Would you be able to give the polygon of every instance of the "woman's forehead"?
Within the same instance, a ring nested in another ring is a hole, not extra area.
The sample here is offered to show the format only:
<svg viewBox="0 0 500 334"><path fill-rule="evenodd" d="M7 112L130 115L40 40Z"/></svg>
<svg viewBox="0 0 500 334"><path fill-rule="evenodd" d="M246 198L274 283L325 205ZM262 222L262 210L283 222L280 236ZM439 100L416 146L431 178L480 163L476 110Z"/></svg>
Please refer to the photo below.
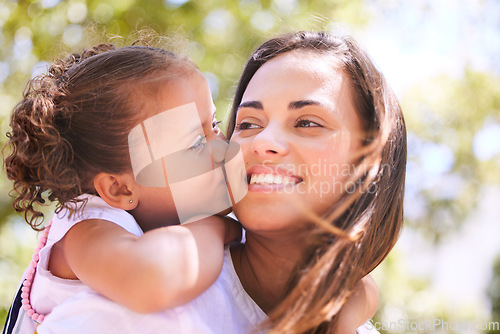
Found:
<svg viewBox="0 0 500 334"><path fill-rule="evenodd" d="M332 53L316 51L307 49L300 49L294 50L282 54L271 59L262 65L262 67L276 63L280 63L282 67L285 66L300 69L306 69L313 72L336 71L341 70L341 63L338 57Z"/></svg>
<svg viewBox="0 0 500 334"><path fill-rule="evenodd" d="M347 92L351 85L346 85L347 81L347 77L342 69L338 66L338 62L331 56L303 50L288 52L276 57L268 61L259 68L250 81L243 95L242 102L250 100L260 100L266 98L275 98L279 96L288 96L295 99L306 99L321 95L321 99L336 99L338 94Z"/></svg>

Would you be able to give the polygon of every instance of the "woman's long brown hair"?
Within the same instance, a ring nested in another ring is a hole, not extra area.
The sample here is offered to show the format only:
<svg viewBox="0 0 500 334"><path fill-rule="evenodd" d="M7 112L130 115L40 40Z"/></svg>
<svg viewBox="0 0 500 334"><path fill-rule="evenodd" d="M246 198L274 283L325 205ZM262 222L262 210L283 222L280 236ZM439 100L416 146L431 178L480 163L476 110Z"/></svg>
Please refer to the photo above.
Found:
<svg viewBox="0 0 500 334"><path fill-rule="evenodd" d="M365 52L350 37L336 37L322 32L300 32L274 38L262 44L248 60L237 87L228 128L228 137L233 133L238 107L248 84L259 68L270 59L288 52L314 52L320 55L332 56L332 67L340 68L349 77L352 87L354 102L363 126L365 135L362 149L358 155L350 178L340 200L321 218L310 213L310 220L317 224L313 230L310 243L289 281L288 289L282 301L269 315L269 321L265 326L273 333L331 333L336 325L336 316L354 288L355 284L383 261L398 239L403 222L403 206L406 160L406 130L403 115L396 97L381 74L375 67Z"/></svg>

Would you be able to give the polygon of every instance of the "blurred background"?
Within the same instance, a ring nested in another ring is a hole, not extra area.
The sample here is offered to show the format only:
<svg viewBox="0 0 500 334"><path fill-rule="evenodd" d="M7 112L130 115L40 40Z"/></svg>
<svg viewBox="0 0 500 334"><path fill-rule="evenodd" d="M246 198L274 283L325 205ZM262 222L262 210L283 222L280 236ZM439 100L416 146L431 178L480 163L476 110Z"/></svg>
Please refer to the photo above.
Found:
<svg viewBox="0 0 500 334"><path fill-rule="evenodd" d="M20 98L27 80L46 68L48 62L59 55L89 46L94 41L114 40L118 45L134 39L128 35L147 26L162 35L179 35L184 37L183 48L209 79L220 120L224 119L245 60L261 42L279 33L300 30L320 30L353 35L370 54L399 97L407 120L409 153L407 175L405 228L397 245L388 258L373 274L379 286L380 304L374 323L381 333L499 333L500 305L500 0L494 0L271 0L34 0L0 0L0 144L5 144L10 112ZM2 326L20 278L37 243L37 234L12 210L9 194L12 185L1 172L0 179L0 322Z"/></svg>

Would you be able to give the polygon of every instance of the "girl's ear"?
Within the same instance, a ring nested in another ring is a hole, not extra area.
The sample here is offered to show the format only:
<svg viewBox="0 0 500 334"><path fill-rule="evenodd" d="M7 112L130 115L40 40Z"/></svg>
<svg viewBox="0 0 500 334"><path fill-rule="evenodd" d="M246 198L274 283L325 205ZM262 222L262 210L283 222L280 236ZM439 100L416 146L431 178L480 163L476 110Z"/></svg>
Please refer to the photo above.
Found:
<svg viewBox="0 0 500 334"><path fill-rule="evenodd" d="M138 199L137 192L132 189L134 189L135 179L132 173L116 174L112 174L101 172L94 177L94 186L100 197L108 204L113 207L125 210L132 210L138 205Z"/></svg>

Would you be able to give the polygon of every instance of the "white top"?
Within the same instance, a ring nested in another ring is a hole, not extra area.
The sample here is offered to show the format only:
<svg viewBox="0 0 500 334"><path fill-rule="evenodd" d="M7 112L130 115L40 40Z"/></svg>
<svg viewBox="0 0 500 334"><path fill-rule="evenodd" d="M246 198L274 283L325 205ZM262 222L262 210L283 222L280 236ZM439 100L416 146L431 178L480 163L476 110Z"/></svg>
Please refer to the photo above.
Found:
<svg viewBox="0 0 500 334"><path fill-rule="evenodd" d="M126 334L168 333L185 334L235 334L264 333L258 330L260 324L267 319L266 315L244 290L234 268L229 250L226 248L222 272L216 282L201 295L188 304L166 311L148 314L141 314L133 312L107 299L92 291L83 292L67 300L63 305L56 307L53 311L37 329L38 334L85 334L89 333ZM377 334L377 330L368 330L367 326L363 326L358 329L359 334Z"/></svg>
<svg viewBox="0 0 500 334"><path fill-rule="evenodd" d="M40 259L37 265L36 272L31 289L30 300L32 307L37 313L45 315L49 314L55 306L61 303L68 298L78 293L85 291L93 291L79 280L63 279L52 275L48 269L48 265L51 251L53 245L64 237L68 230L76 224L87 219L102 219L115 223L134 235L141 236L143 233L138 225L132 215L121 209L114 208L110 206L103 200L99 197L90 195L81 195L78 199L88 198L88 202L83 209L71 214L69 210L65 209L52 217L52 225L48 236L46 245L40 250L39 255ZM9 314L5 327L9 327L13 331L7 330L6 333L13 333L20 334L29 333L33 334L37 325L37 323L27 316L25 310L21 307L16 310L16 301L20 302L20 300L15 300L11 311ZM77 203L79 209L83 204ZM21 281L21 285L24 280L25 274ZM16 299L21 299L19 295ZM17 314L17 322L15 318Z"/></svg>

